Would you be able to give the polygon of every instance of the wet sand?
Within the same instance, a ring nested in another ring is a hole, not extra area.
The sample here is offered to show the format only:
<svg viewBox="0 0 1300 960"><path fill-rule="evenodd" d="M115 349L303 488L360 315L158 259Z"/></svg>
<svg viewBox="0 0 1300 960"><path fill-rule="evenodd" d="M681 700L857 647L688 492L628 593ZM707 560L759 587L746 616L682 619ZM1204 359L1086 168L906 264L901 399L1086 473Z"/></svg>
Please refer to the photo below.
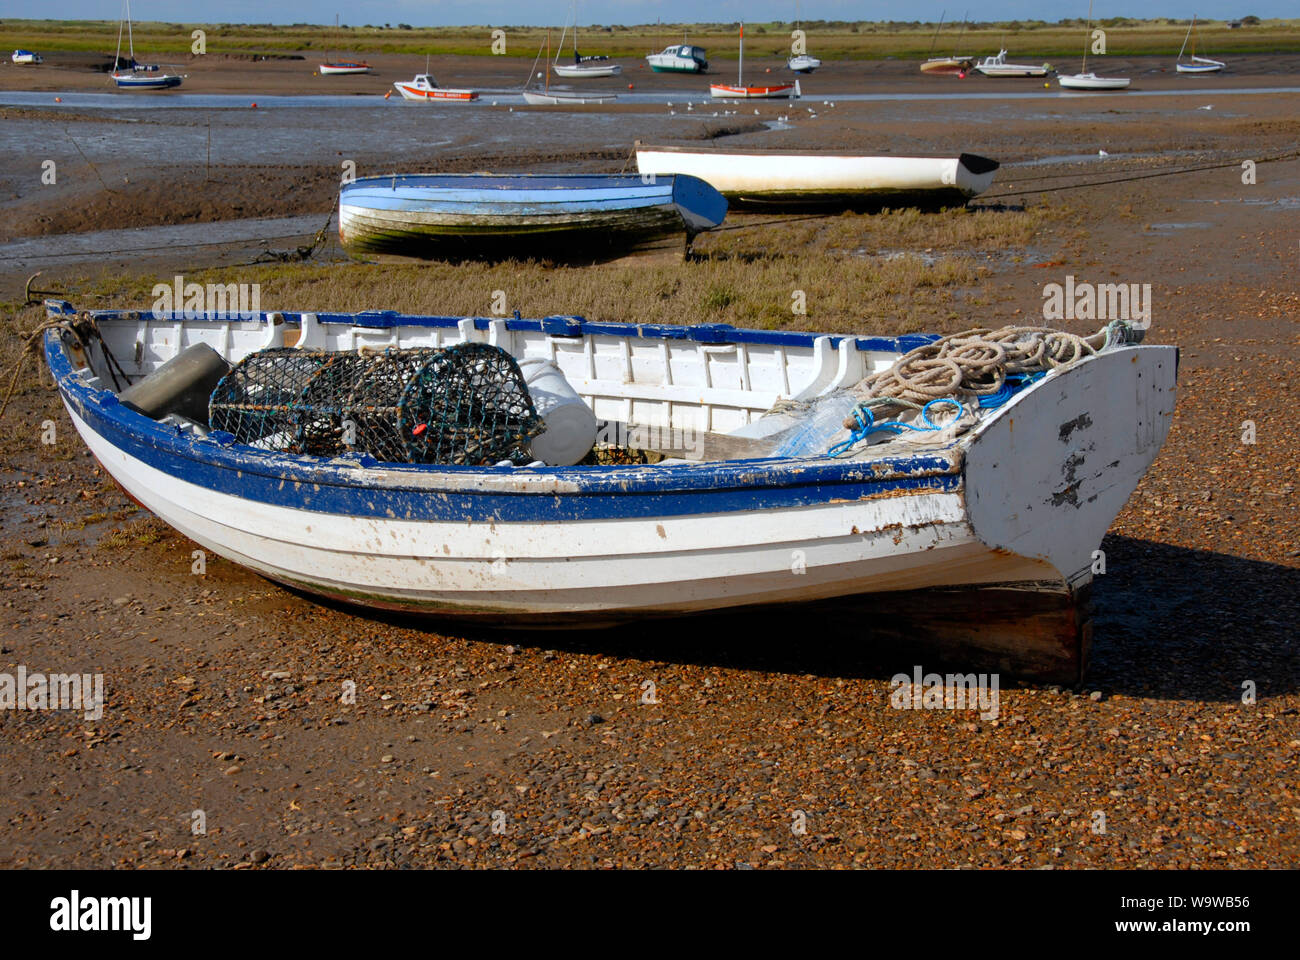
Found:
<svg viewBox="0 0 1300 960"><path fill-rule="evenodd" d="M105 671L109 704L102 721L65 713L0 712L0 765L15 774L0 802L0 859L13 866L342 867L368 866L1017 867L1295 867L1300 864L1300 807L1293 762L1300 745L1300 520L1292 506L1299 474L1293 413L1300 398L1296 231L1300 162L1259 164L1256 185L1243 185L1237 160L1292 151L1300 140L1294 94L1167 98L1045 99L1041 106L879 103L824 108L787 130L744 134L725 142L924 152L971 150L1006 161L985 206L1044 204L1047 224L1022 257L998 258L933 326L1038 321L1044 283L1075 277L1153 284L1152 341L1181 346L1178 412L1164 449L1106 537L1090 676L1075 690L1004 681L1000 716L889 709L890 677L914 662L874 648L868 628L849 636L781 618L714 618L618 631L481 634L322 606L211 557L204 577L191 575L191 544L134 508L88 457L53 393L28 388L6 415L0 477L3 629L0 668ZM222 176L249 188L243 212L326 213L333 204L333 161L322 141L298 164L222 164ZM83 176L76 195L39 206L30 186L6 184L4 207L97 229L134 222L189 222L187 209L124 190L115 208ZM575 127L568 148L520 154L453 143L437 164L616 169L632 131L606 142ZM193 161L142 181L214 205L195 217L230 218L239 198L196 189ZM106 253L102 267L151 279L226 253L159 250L148 264ZM1040 194L1106 172L1137 175L1173 162L1235 164L1191 174ZM49 265L42 281L74 284L87 267ZM414 162L415 148L374 153L373 164ZM57 422L58 444L39 444L43 420ZM343 680L356 681L357 705L338 702ZM206 811L207 835L190 833L192 810ZM655 681L658 705L639 703L643 681ZM807 833L791 833L794 810L807 814ZM1240 442L1245 419L1257 425L1257 443ZM1256 685L1258 702L1242 703L1245 681Z"/></svg>

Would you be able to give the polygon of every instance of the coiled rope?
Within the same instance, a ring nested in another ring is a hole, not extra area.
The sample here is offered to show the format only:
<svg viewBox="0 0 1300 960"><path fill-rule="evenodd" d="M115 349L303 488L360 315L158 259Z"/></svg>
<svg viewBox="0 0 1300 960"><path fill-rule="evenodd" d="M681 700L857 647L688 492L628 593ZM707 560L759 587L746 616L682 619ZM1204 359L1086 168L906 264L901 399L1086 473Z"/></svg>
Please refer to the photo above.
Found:
<svg viewBox="0 0 1300 960"><path fill-rule="evenodd" d="M1088 337L1044 327L1008 326L996 329L976 328L941 338L904 354L889 368L864 378L852 389L860 400L842 424L852 435L827 451L830 456L842 456L874 432L935 432L954 427L959 431L975 424L974 410L1001 406L1023 387L1041 378L1051 370L1070 366L1117 343L1140 341L1142 332L1121 321L1114 321ZM885 411L899 411L920 410L913 422L876 419ZM930 416L931 406L940 403L955 409L954 416L938 424Z"/></svg>

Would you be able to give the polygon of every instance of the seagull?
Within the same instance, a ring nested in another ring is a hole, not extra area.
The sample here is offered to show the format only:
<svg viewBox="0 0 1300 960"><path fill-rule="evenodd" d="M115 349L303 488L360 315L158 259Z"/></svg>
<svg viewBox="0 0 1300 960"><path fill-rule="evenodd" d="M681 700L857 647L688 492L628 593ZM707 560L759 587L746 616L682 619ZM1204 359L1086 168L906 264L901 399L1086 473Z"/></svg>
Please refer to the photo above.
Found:
<svg viewBox="0 0 1300 960"><path fill-rule="evenodd" d="M755 109L754 112L755 115L759 115L760 111L757 109Z"/></svg>
<svg viewBox="0 0 1300 960"><path fill-rule="evenodd" d="M1098 156L1102 158L1109 156L1108 152L1103 149L1099 149Z"/></svg>

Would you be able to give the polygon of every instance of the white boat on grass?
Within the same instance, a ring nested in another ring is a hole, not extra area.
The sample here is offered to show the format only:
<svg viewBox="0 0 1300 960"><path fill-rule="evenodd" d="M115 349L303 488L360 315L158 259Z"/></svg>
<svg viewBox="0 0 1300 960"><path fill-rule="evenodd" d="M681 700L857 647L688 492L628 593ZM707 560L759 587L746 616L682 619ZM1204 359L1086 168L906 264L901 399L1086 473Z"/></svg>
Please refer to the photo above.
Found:
<svg viewBox="0 0 1300 960"><path fill-rule="evenodd" d="M1224 62L1205 57L1197 56L1195 52L1195 34L1196 18L1194 15L1176 61L1176 72L1183 74L1190 74L1194 75L1221 72L1227 66ZM1190 59L1185 63L1182 58L1188 47L1190 41Z"/></svg>
<svg viewBox="0 0 1300 960"><path fill-rule="evenodd" d="M735 206L777 206L793 208L918 205L931 206L962 204L990 187L999 163L970 153L953 158L873 156L801 152L638 145L634 148L640 174L688 174L708 182Z"/></svg>
<svg viewBox="0 0 1300 960"><path fill-rule="evenodd" d="M78 312L65 301L49 301L44 354L74 427L110 476L133 498L199 546L295 589L356 605L538 629L851 597L918 613L908 642L941 644L950 653L991 658L997 669L1078 681L1090 638L1088 594L1095 549L1164 441L1174 406L1176 347L1134 346L1126 328L1113 325L1080 355L1009 391L998 406L975 405L963 433L950 426L912 441L889 432L842 455L744 452L790 415L770 410L780 401L817 403L864 378L890 371L913 348L931 349L931 337L890 338L699 326L587 322L575 317L492 319L364 314L262 313L244 316ZM205 378L265 348L312 363L394 349L466 350L465 343L556 374L599 422L606 449L643 454L629 465L479 466L384 462L352 448L331 457L264 449L170 410L173 396L194 395L196 382L177 383L163 365L189 349L209 357ZM866 617L852 643L871 641L872 620ZM124 375L136 400L123 402Z"/></svg>
<svg viewBox="0 0 1300 960"><path fill-rule="evenodd" d="M16 65L38 65L44 62L40 54L32 51L21 49L15 49L11 55L11 62Z"/></svg>
<svg viewBox="0 0 1300 960"><path fill-rule="evenodd" d="M1043 77L1049 72L1047 65L1033 65L1010 63L1006 60L1007 52L1004 48L995 56L985 57L976 64L974 69L985 76L997 78Z"/></svg>

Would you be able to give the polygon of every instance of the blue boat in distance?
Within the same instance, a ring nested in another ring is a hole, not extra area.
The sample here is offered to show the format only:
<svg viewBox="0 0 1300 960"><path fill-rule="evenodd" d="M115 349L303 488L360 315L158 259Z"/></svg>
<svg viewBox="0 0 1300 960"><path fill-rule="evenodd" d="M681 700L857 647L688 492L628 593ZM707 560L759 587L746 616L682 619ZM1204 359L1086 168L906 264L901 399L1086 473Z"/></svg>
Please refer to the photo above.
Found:
<svg viewBox="0 0 1300 960"><path fill-rule="evenodd" d="M345 250L355 255L392 255L425 259L504 259L591 260L668 245L674 237L683 236L686 249L697 234L722 224L728 206L725 198L705 181L686 175L595 174L555 175L425 174L361 178L340 188L339 231Z"/></svg>

